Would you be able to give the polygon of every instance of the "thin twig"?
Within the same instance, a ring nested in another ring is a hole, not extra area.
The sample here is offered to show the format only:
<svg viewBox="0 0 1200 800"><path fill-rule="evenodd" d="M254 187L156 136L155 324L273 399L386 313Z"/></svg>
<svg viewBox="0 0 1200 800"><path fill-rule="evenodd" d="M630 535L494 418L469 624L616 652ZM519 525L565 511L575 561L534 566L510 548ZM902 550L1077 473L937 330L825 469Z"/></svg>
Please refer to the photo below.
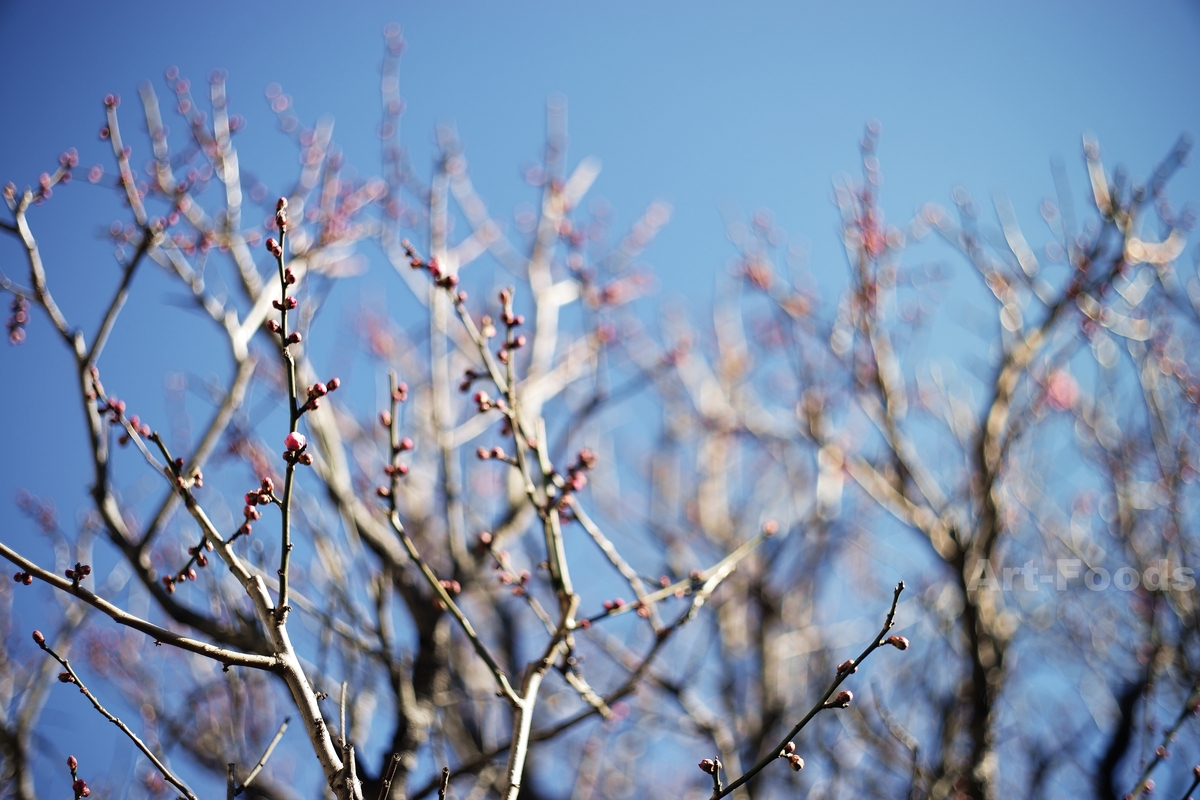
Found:
<svg viewBox="0 0 1200 800"><path fill-rule="evenodd" d="M285 717L285 719L265 750L263 754L245 780L237 790L235 794L239 795L251 784L261 771L286 730L290 721L290 717Z"/></svg>
<svg viewBox="0 0 1200 800"><path fill-rule="evenodd" d="M771 750L743 775L719 792L714 793L713 800L717 800L728 795L747 782L779 756L789 742L822 710L834 707L830 704L829 699L845 679L856 671L865 658L885 643L884 637L894 624L894 619L900 595L904 588L904 582L900 581L896 586L892 603L883 626L879 633L861 654L850 664L848 669L840 669L834 679L823 694L798 724L783 739L778 745Z"/></svg>
<svg viewBox="0 0 1200 800"><path fill-rule="evenodd" d="M340 732L341 746L343 750L346 748L348 739L346 728L346 710L347 682L343 681L341 685L340 700Z"/></svg>
<svg viewBox="0 0 1200 800"><path fill-rule="evenodd" d="M80 692L86 696L96 710L128 736L137 747L159 771L167 781L177 788L190 800L198 800L191 790L162 763L137 735L132 732L122 721L104 708L97 699L84 685L67 660L60 656L46 644L44 638L35 633L35 641L39 647L62 665L71 679L63 682L73 683L79 686Z"/></svg>
<svg viewBox="0 0 1200 800"><path fill-rule="evenodd" d="M401 760L400 754L394 753L389 761L385 775L382 784L378 800L388 800L391 790L393 781Z"/></svg>
<svg viewBox="0 0 1200 800"><path fill-rule="evenodd" d="M132 615L68 580L43 569L0 542L0 555L36 578L80 599L102 611L116 622L140 631L152 637L156 644L168 644L219 661L226 666L242 666L273 671L277 671L281 665L276 657L242 653L225 649L180 635Z"/></svg>

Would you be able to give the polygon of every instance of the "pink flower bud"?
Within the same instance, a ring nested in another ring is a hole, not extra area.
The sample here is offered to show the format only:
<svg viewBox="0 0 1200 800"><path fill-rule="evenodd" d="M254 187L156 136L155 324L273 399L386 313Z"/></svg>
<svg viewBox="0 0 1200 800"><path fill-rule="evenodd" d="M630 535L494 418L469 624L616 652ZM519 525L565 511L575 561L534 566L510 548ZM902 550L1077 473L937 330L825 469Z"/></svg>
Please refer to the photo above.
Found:
<svg viewBox="0 0 1200 800"><path fill-rule="evenodd" d="M389 428L392 423L392 416L390 412L385 410L381 413L379 418L381 426L385 428Z"/></svg>
<svg viewBox="0 0 1200 800"><path fill-rule="evenodd" d="M328 390L329 391L333 391L340 387L340 378L334 377L328 381L326 385Z"/></svg>
<svg viewBox="0 0 1200 800"><path fill-rule="evenodd" d="M409 451L414 448L414 444L411 438L405 437L399 443L399 450L404 451Z"/></svg>
<svg viewBox="0 0 1200 800"><path fill-rule="evenodd" d="M849 690L842 690L836 697L835 703L843 707L848 707L853 699L853 693Z"/></svg>
<svg viewBox="0 0 1200 800"><path fill-rule="evenodd" d="M290 451L300 451L306 447L306 439L304 435L297 432L290 432L285 440L285 446Z"/></svg>
<svg viewBox="0 0 1200 800"><path fill-rule="evenodd" d="M900 636L890 636L886 641L886 643L891 645L902 651L908 649L909 645L909 641L906 637Z"/></svg>
<svg viewBox="0 0 1200 800"><path fill-rule="evenodd" d="M73 772L77 769L78 765L76 758L72 755L69 755L67 761L68 767Z"/></svg>
<svg viewBox="0 0 1200 800"><path fill-rule="evenodd" d="M39 645L44 644L45 640L44 636L39 630L35 630L32 634L33 641Z"/></svg>

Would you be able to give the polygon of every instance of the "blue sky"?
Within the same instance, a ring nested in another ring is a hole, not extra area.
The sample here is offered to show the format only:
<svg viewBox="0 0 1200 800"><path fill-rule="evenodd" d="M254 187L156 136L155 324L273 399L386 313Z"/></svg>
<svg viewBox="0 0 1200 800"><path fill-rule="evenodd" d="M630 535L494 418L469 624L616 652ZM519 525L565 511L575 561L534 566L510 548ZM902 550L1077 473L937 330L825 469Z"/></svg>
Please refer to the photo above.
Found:
<svg viewBox="0 0 1200 800"><path fill-rule="evenodd" d="M501 216L532 196L517 167L540 151L546 97L560 92L569 99L572 160L595 154L605 165L594 191L612 201L619 221L627 224L653 199L670 201L674 217L647 255L661 279L663 295L680 294L703 306L733 249L726 242L718 209L727 204L773 209L777 223L810 252L812 271L832 279L845 271L829 189L834 174L858 171L858 142L868 118L882 123L883 204L890 222L903 223L916 205L930 199L947 204L951 188L961 184L982 200L1003 189L1028 227L1035 228L1037 202L1054 191L1049 160L1059 156L1067 165L1081 214L1084 209L1079 135L1094 131L1111 166L1118 161L1143 176L1183 131L1199 132L1200 3L1170 0L1135 3L928 3L484 2L315 4L217 0L201 4L60 2L0 2L0 47L10 67L0 86L0 180L31 185L69 146L79 148L82 166L111 161L98 135L104 94L121 93L128 142L143 148L135 114L138 83L149 78L163 92L162 71L171 64L199 85L212 68L226 68L232 108L250 121L238 144L243 162L276 188L293 175L296 152L278 131L262 92L272 81L282 84L305 123L331 113L342 149L365 172L378 166L378 73L384 24L399 21L407 41L399 87L407 102L402 134L420 172L431 163L431 133L438 122L454 121L466 146L475 184ZM55 499L68 518L85 499L82 429L62 347L36 313L28 345L0 348L0 409L9 421L9 456L0 466L0 535L7 541L33 535L12 501L19 486ZM79 180L31 215L60 304L91 328L96 296L107 297L117 270L93 233L118 213L108 193ZM128 360L110 365L138 392L161 399L163 372L224 370L197 342L161 335L166 306L132 315L112 346L134 348ZM1200 177L1192 168L1173 181L1175 198L1200 198ZM2 241L0 268L23 276L22 254L12 241ZM165 282L151 283L150 304L166 299ZM64 424L47 423L45 414L60 414Z"/></svg>

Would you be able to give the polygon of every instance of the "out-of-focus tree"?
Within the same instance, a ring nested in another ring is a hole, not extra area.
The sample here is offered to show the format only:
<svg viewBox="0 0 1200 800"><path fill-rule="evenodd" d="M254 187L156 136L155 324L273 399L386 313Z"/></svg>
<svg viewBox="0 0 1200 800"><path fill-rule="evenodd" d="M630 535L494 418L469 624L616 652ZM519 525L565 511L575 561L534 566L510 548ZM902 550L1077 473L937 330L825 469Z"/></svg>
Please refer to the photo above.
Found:
<svg viewBox="0 0 1200 800"><path fill-rule="evenodd" d="M1200 706L1193 517L1200 365L1195 362L1200 283L1180 262L1192 216L1170 203L1166 184L1188 153L1185 139L1144 179L1104 169L1096 142L1083 141L1091 208L1080 224L1061 171L1055 200L1042 203L1046 244L1031 244L1004 196L989 213L958 189L952 211L927 203L901 225L884 221L876 124L862 139L862 176L835 185L848 271L806 263L766 211L727 218L733 268L720 279L712 313L651 303L654 281L638 260L671 214L660 202L619 232L605 203L587 200L600 163L568 158L565 105L550 103L544 157L523 172L541 202L506 225L480 198L453 129L436 131L440 156L427 180L409 162L399 140L399 27L386 30L379 174L354 171L326 121L303 123L279 86L266 97L301 158L295 183L272 192L239 161L223 73L212 74L204 93L173 69L165 77L184 131L169 134L157 94L148 84L139 98L148 140L135 143L118 97L106 97L104 128L116 169L90 168L87 180L113 188L129 219L108 229L121 271L95 331L84 330L53 301L71 266L43 262L37 239L72 233L38 230L37 211L79 171L73 151L31 189L5 189L10 341L56 336L70 353L93 471L92 506L75 531L61 527L52 498L18 497L31 529L5 532L0 551L18 570L0 597L8 614L27 592L56 597L33 614L46 635L7 625L0 650L0 746L5 794L91 793L98 766L72 758L62 773L33 775L42 710L58 681L75 686L139 751L135 795L231 796L455 797L807 796L968 797L1048 796L1084 786L1101 797L1194 789L1195 737L1186 720ZM121 387L102 383L109 337L148 269L176 279L227 360L225 384L204 386L211 410L193 432L120 401ZM356 353L381 377L342 379L316 365L329 296L370 262L391 270L407 294L400 316L368 297L349 312ZM981 280L978 290L951 284L926 239L944 242ZM958 323L956 342L928 358L930 341L951 328L938 309ZM162 481L160 490L120 491L139 473ZM118 707L141 712L132 726L115 720ZM973 299L941 309L945 292Z"/></svg>

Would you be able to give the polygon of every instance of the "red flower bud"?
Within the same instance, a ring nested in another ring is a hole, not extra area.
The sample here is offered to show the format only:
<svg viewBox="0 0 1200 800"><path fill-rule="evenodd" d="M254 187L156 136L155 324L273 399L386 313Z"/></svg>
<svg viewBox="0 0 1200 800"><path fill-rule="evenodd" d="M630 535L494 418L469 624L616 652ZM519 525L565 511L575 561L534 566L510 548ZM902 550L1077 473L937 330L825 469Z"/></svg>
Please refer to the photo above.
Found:
<svg viewBox="0 0 1200 800"><path fill-rule="evenodd" d="M76 759L73 755L69 755L67 761L68 767L73 772L77 769L78 763Z"/></svg>
<svg viewBox="0 0 1200 800"><path fill-rule="evenodd" d="M900 636L892 636L885 639L886 643L891 645L900 650L906 650L909 646L909 641L906 637Z"/></svg>
<svg viewBox="0 0 1200 800"><path fill-rule="evenodd" d="M39 630L35 630L32 634L32 638L38 645L42 645L45 641L45 637Z"/></svg>

